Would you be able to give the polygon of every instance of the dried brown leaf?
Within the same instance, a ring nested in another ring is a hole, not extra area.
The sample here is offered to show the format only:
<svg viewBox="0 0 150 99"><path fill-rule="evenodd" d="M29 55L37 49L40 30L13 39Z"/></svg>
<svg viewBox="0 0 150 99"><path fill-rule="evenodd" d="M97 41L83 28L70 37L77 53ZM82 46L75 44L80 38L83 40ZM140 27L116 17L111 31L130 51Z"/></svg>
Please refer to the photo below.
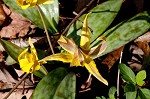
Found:
<svg viewBox="0 0 150 99"><path fill-rule="evenodd" d="M31 96L34 90L32 89L18 89L14 91L7 99L24 99L24 98L21 97L25 96L26 98L25 99L30 99ZM3 97L7 95L9 93L7 92L0 92L0 96ZM21 92L25 91L24 92L24 93ZM2 97L2 99L3 99L3 98Z"/></svg>
<svg viewBox="0 0 150 99"><path fill-rule="evenodd" d="M150 39L150 32L148 32L143 35L139 37L135 40L135 42L140 49L144 52L144 56L146 56L150 54L150 45L149 47Z"/></svg>
<svg viewBox="0 0 150 99"><path fill-rule="evenodd" d="M3 38L16 38L18 34L19 37L23 37L24 36L28 33L30 25L31 25L31 23L21 16L13 11L9 9L4 5L3 4L3 8L7 16L7 19L4 24L1 31L0 32L0 36Z"/></svg>
<svg viewBox="0 0 150 99"><path fill-rule="evenodd" d="M102 64L106 64L108 67L110 71L111 68L114 64L120 57L121 51L122 51L124 47L125 46L121 47L118 49L108 54L105 58L104 60L103 58Z"/></svg>
<svg viewBox="0 0 150 99"><path fill-rule="evenodd" d="M0 26L3 24L6 18L6 15L3 9L2 2L0 2Z"/></svg>

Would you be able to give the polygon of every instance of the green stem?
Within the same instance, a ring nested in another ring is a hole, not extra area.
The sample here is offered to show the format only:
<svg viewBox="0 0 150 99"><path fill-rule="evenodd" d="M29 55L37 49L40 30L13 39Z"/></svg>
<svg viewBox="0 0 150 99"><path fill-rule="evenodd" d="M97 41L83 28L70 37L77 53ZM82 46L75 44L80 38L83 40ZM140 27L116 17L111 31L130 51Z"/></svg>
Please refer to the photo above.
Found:
<svg viewBox="0 0 150 99"><path fill-rule="evenodd" d="M44 29L46 33L47 38L50 48L52 52L53 55L54 53L54 52L51 41L50 42L50 37L48 33L46 25L43 17L41 11L40 7L38 5L36 6L37 8L42 21L44 28Z"/></svg>

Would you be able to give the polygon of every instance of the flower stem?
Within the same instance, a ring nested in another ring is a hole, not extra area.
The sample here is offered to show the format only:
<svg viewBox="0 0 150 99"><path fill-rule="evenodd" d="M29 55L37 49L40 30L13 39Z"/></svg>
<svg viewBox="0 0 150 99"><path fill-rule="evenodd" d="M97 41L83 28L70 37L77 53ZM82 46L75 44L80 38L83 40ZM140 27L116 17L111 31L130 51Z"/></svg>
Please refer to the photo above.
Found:
<svg viewBox="0 0 150 99"><path fill-rule="evenodd" d="M46 25L44 19L42 15L41 10L39 6L40 5L36 5L38 11L42 21L44 28L44 29L46 33L47 38L50 48L52 52L53 55L54 53L54 52L51 41L50 42L50 37L48 33Z"/></svg>
<svg viewBox="0 0 150 99"><path fill-rule="evenodd" d="M117 82L117 99L120 99L119 87L120 85L120 69L118 67L118 71ZM122 56L123 52L121 51L120 57L119 64L121 64Z"/></svg>
<svg viewBox="0 0 150 99"><path fill-rule="evenodd" d="M28 75L28 73L26 73L21 79L14 87L15 88L12 88L9 92L3 99L7 99L11 94L22 82Z"/></svg>

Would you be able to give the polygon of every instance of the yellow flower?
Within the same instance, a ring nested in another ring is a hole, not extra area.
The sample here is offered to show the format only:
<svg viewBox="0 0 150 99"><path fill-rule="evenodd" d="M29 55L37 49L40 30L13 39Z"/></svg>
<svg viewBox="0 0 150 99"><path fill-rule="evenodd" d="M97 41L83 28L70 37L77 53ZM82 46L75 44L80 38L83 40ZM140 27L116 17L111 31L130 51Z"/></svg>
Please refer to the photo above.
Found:
<svg viewBox="0 0 150 99"><path fill-rule="evenodd" d="M16 2L20 7L21 5L22 9L26 9L26 8L30 7L41 4L51 4L55 1L51 0L16 0Z"/></svg>
<svg viewBox="0 0 150 99"><path fill-rule="evenodd" d="M19 60L20 67L22 70L23 71L28 73L32 73L33 71L41 69L40 68L40 63L38 61L37 53L35 48L32 42L31 43L31 38L29 38L30 52L29 54L28 49L28 48L23 51L18 57L18 62Z"/></svg>
<svg viewBox="0 0 150 99"><path fill-rule="evenodd" d="M92 58L102 53L106 48L106 43L105 39L103 39L104 41L101 45L93 47L94 48L90 48L90 31L88 27L88 23L87 20L88 14L87 14L84 20L82 29L81 34L80 43L80 47L78 47L72 39L69 39L63 36L60 37L58 41L59 45L65 50L68 52L64 53L59 53L48 56L41 60L39 61L44 62L51 60L56 60L68 63L71 63L71 66L85 66L85 67L89 72L90 73L94 76L100 81L106 85L108 85L108 84L107 80L104 79L99 72L93 59Z"/></svg>

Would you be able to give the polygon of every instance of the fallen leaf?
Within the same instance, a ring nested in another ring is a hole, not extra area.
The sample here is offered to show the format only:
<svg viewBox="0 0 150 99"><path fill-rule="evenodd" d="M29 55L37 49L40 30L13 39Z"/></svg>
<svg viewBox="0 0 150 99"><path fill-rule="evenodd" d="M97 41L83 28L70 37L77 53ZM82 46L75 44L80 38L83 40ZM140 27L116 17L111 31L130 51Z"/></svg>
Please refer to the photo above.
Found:
<svg viewBox="0 0 150 99"><path fill-rule="evenodd" d="M3 8L7 16L7 18L4 24L3 23L2 31L1 29L0 34L1 38L16 38L18 34L19 37L23 37L24 36L28 33L30 25L32 24L23 17L13 11L9 9L4 5L3 4Z"/></svg>
<svg viewBox="0 0 150 99"><path fill-rule="evenodd" d="M149 47L150 39L150 32L148 32L143 35L139 37L135 40L135 42L140 49L144 52L144 56L146 56L150 54L150 45Z"/></svg>
<svg viewBox="0 0 150 99"><path fill-rule="evenodd" d="M121 50L122 52L124 47L125 46L121 47L118 49L114 51L109 53L102 61L102 64L106 64L108 67L110 71L111 68L114 64L120 57L121 53Z"/></svg>
<svg viewBox="0 0 150 99"><path fill-rule="evenodd" d="M34 90L32 89L17 89L6 99L30 99L31 96ZM9 93L7 92L0 92L0 96L3 97L7 95ZM22 98L22 97L26 97L27 98ZM24 90L24 94L22 93ZM2 97L2 99L3 99L3 98Z"/></svg>
<svg viewBox="0 0 150 99"><path fill-rule="evenodd" d="M2 3L3 4L1 0L0 1L0 26L3 24L6 18L6 15L3 9Z"/></svg>

